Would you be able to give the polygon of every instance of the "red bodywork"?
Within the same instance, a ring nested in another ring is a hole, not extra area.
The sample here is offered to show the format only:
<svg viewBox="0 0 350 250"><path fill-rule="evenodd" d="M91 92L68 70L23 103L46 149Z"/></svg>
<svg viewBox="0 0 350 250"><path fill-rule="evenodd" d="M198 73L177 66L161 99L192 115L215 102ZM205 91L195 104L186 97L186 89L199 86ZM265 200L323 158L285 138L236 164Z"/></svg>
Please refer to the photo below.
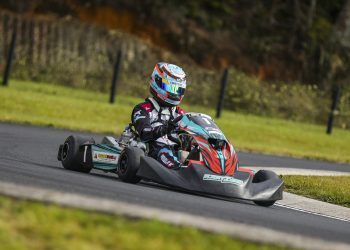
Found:
<svg viewBox="0 0 350 250"><path fill-rule="evenodd" d="M200 151L201 159L189 160L189 165L203 165L208 168L214 173L220 175L233 176L238 169L238 157L233 147L223 135L221 131L210 117L202 114L195 114L194 117L190 122L186 120L179 124L180 131L185 132L184 138L189 136L192 138L190 145L191 151L194 145ZM181 150L189 150L185 148L189 145L188 141L182 144L187 145ZM198 132L198 128L196 126L200 127L202 131ZM196 118L200 117L200 119L194 120ZM215 135L219 133L219 137Z"/></svg>
<svg viewBox="0 0 350 250"><path fill-rule="evenodd" d="M231 176L234 174L237 169L238 158L234 150L232 145L227 142L221 147L221 151L224 157L224 169L222 167L219 155L218 150L213 147L207 140L199 136L192 136L197 143L200 149L200 151L203 157L203 161L199 161L191 160L189 161L189 165L194 164L192 163L204 165L210 169L217 174Z"/></svg>
<svg viewBox="0 0 350 250"><path fill-rule="evenodd" d="M225 160L224 163L224 169L222 168L219 155L218 152L208 141L201 137L197 136L193 137L198 142L203 157L207 163L206 165L215 173L230 176L234 174L237 165L238 159L234 150L233 151L233 147L226 143L222 146L221 151L223 155Z"/></svg>

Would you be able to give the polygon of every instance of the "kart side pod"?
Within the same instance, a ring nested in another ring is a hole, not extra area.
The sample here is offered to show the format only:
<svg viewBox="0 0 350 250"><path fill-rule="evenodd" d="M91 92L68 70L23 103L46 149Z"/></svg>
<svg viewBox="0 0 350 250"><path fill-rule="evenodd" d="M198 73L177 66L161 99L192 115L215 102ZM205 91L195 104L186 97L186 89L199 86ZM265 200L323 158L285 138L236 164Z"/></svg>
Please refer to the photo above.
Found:
<svg viewBox="0 0 350 250"><path fill-rule="evenodd" d="M283 191L283 181L272 171L261 170L254 174L254 173L240 168L235 172L233 176L216 175L206 167L203 165L194 163L185 168L174 171L161 166L155 159L146 156L141 158L140 167L136 175L142 178L151 180L158 183L193 192L220 196L254 201L257 204L263 206L271 206L277 200L281 200Z"/></svg>
<svg viewBox="0 0 350 250"><path fill-rule="evenodd" d="M99 169L104 171L108 171L115 172L118 170L118 161L119 155L121 150L113 146L106 144L95 144L94 139L89 139L83 138L79 136L70 136L65 140L64 144L60 145L59 148L57 157L59 161L61 161L64 168L75 171L88 173L93 168Z"/></svg>

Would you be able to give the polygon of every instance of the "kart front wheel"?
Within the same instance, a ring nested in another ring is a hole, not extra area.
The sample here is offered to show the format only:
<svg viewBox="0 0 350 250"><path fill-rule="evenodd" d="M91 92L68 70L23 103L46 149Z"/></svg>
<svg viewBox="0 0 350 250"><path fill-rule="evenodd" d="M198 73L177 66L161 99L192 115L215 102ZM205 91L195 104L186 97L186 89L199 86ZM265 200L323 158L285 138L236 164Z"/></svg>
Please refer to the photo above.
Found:
<svg viewBox="0 0 350 250"><path fill-rule="evenodd" d="M274 205L274 203L277 201L254 201L255 204L261 206L268 207Z"/></svg>
<svg viewBox="0 0 350 250"><path fill-rule="evenodd" d="M79 172L88 173L91 171L91 167L88 166L82 163L82 156L83 152L81 152L80 146L88 140L83 138L79 136L75 136L71 135L65 141L63 145L60 146L62 147L59 151L59 157L62 162L63 167L66 169Z"/></svg>
<svg viewBox="0 0 350 250"><path fill-rule="evenodd" d="M134 147L128 147L124 149L119 158L119 168L118 175L121 180L125 182L132 183L137 183L142 179L136 175L140 165L140 160L141 156L144 156L144 151L138 148Z"/></svg>

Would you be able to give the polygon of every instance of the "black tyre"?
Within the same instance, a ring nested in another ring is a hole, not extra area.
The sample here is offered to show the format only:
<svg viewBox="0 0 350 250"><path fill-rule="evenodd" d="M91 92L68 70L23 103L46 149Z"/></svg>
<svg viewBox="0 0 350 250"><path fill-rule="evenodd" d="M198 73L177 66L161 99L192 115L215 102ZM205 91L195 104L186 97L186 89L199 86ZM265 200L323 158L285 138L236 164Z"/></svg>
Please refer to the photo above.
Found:
<svg viewBox="0 0 350 250"><path fill-rule="evenodd" d="M90 140L79 136L74 136L72 135L67 138L62 146L61 155L61 159L63 167L66 169L79 172L88 173L91 171L91 166L86 165L88 164L83 164L82 160L83 158L83 150L79 148L81 147L79 146L86 142Z"/></svg>
<svg viewBox="0 0 350 250"><path fill-rule="evenodd" d="M266 181L272 179L276 178L279 179L278 175L272 171L266 170L260 170L254 175L252 183L258 183Z"/></svg>
<svg viewBox="0 0 350 250"><path fill-rule="evenodd" d="M119 158L119 166L120 168L118 172L118 175L121 180L125 182L132 183L137 183L142 179L136 175L140 165L140 160L141 156L144 156L144 151L138 148L134 147L128 147L124 149Z"/></svg>
<svg viewBox="0 0 350 250"><path fill-rule="evenodd" d="M254 175L253 179L253 183L260 183L271 179L278 178L279 178L277 174L271 171L265 170L260 170ZM273 205L276 201L277 200L272 200L274 201L254 201L254 203L260 206L268 207Z"/></svg>
<svg viewBox="0 0 350 250"><path fill-rule="evenodd" d="M276 201L254 201L255 204L261 206L268 207L273 205Z"/></svg>

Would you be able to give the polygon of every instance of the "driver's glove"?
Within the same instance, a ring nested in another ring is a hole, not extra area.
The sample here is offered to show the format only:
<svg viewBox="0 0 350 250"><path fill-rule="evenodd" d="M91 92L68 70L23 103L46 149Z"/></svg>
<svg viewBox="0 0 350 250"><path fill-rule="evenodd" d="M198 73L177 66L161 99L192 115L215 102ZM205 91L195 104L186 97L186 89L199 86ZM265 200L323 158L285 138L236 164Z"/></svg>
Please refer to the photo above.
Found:
<svg viewBox="0 0 350 250"><path fill-rule="evenodd" d="M166 125L167 127L167 134L169 134L177 128L177 124L173 123L175 122L169 121L168 121Z"/></svg>
<svg viewBox="0 0 350 250"><path fill-rule="evenodd" d="M153 129L153 133L155 138L158 138L166 135L170 133L176 128L176 124L175 124L170 121L162 125L158 126L154 128Z"/></svg>

